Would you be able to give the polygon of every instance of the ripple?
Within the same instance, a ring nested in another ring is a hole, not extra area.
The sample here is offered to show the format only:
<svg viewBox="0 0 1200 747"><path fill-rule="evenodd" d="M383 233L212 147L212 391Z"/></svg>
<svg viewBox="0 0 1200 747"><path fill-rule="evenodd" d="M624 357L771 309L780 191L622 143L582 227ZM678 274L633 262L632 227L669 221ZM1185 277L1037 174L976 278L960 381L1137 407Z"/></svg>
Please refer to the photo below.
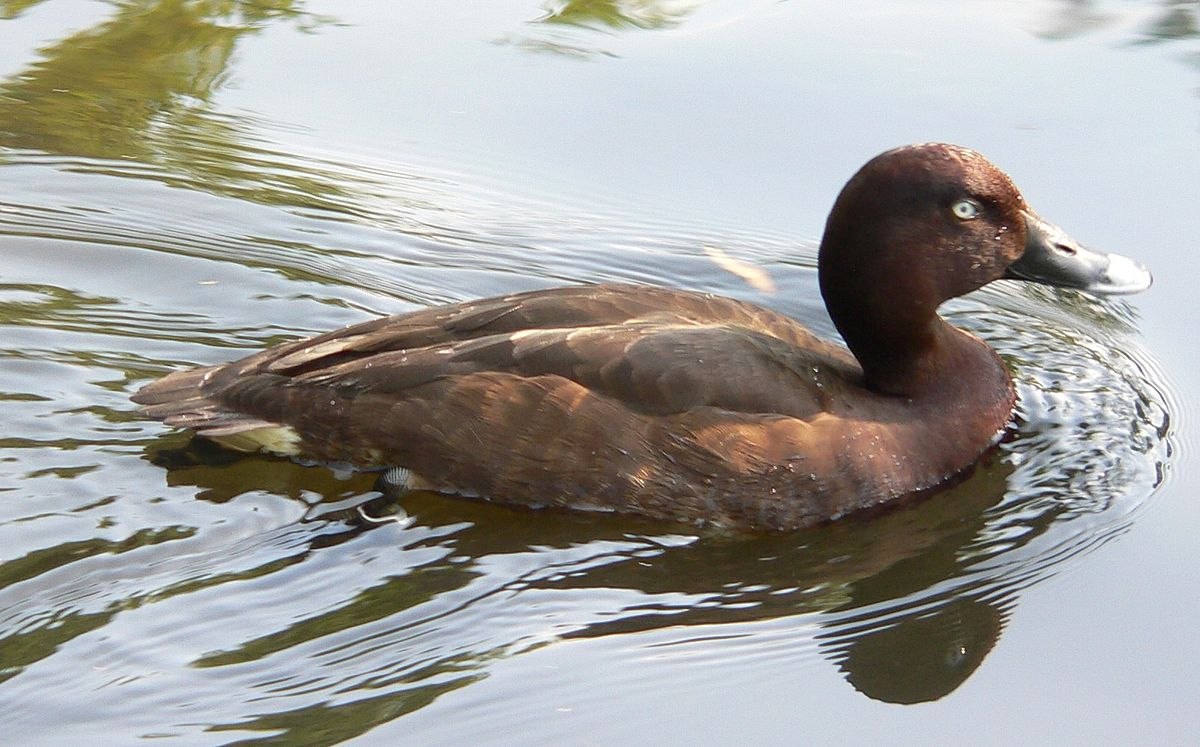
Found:
<svg viewBox="0 0 1200 747"><path fill-rule="evenodd" d="M48 692L62 710L120 725L129 735L163 728L163 713L178 713L173 732L198 739L290 732L316 720L351 719L355 733L423 708L541 650L584 644L619 647L627 667L603 680L636 692L647 665L676 667L682 678L709 666L747 677L765 662L829 667L869 698L910 704L943 697L968 679L999 641L1023 593L1124 532L1170 471L1179 403L1138 341L1135 306L1005 283L947 306L949 317L994 345L1014 372L1021 401L1010 437L960 485L887 513L784 536L702 535L627 518L528 511L420 494L403 499L408 524L364 524L353 507L379 498L366 477L342 482L324 470L218 452L136 420L125 397L139 380L178 365L228 359L236 351L417 305L564 282L644 279L757 300L832 332L818 299L813 246L793 239L667 219L629 220L619 206L510 195L444 170L416 178L400 167L289 155L261 151L247 163L268 171L263 190L195 182L182 191L153 166L17 152L0 173L7 186L0 224L16 268L0 288L0 317L6 326L0 385L10 417L3 467L40 498L38 510L8 501L0 528L17 554L11 583L0 591L0 637L27 652L4 673L6 703L37 714ZM786 293L759 291L708 258L705 246L764 269ZM300 172L340 182L324 207L288 197L287 175ZM589 697L587 683L568 676L549 680L563 702ZM472 712L481 723L499 723L513 703L500 699ZM37 195L20 187L35 173L41 186Z"/></svg>

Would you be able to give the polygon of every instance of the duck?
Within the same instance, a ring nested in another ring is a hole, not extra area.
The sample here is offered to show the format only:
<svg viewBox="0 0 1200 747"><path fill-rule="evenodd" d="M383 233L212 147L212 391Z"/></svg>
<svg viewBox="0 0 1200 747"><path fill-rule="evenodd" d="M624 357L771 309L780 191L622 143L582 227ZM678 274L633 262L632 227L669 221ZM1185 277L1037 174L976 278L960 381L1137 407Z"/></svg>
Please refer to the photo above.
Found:
<svg viewBox="0 0 1200 747"><path fill-rule="evenodd" d="M1131 258L1087 249L1031 209L1009 176L975 150L946 143L925 143L891 149L869 160L842 188L829 214L818 252L819 289L841 341L822 339L794 319L765 307L709 293L638 284L576 285L473 300L369 320L310 338L286 342L232 362L171 372L132 395L146 416L236 450L387 473L402 487L530 507L616 512L665 521L755 531L793 531L886 506L960 480L999 440L1012 421L1017 392L1004 362L984 341L941 318L938 306L999 279L1015 279L1101 294L1129 294L1150 287L1150 271Z"/></svg>

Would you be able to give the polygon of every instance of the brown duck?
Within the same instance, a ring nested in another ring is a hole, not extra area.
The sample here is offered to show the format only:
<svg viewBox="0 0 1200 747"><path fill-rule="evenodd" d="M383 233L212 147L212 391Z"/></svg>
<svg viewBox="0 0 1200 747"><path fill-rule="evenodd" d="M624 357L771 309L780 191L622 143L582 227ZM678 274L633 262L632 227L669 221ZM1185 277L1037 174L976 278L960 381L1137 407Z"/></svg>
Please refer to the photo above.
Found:
<svg viewBox="0 0 1200 747"><path fill-rule="evenodd" d="M1032 212L1008 176L976 152L948 144L924 144L891 150L869 161L843 188L828 219L819 254L819 284L831 318L849 349L821 339L787 316L754 305L708 294L639 285L595 285L544 290L457 304L383 318L275 347L231 363L171 373L133 395L147 415L233 448L372 469L403 468L409 487L539 507L561 506L745 528L784 530L813 525L938 486L968 468L996 441L1010 419L1016 394L1006 368L987 344L938 317L939 304L1001 278L1017 278L1103 293L1132 293L1150 286L1150 273L1130 259L1086 250Z"/></svg>

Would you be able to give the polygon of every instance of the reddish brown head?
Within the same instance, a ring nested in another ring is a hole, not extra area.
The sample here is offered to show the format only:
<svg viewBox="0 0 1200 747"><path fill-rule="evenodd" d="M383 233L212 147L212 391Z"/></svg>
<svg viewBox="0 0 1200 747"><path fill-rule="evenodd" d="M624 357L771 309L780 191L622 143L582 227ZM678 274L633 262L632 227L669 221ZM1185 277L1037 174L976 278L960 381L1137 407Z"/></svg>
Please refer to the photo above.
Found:
<svg viewBox="0 0 1200 747"><path fill-rule="evenodd" d="M926 349L934 332L938 305L950 298L963 295L999 278L1015 277L1102 292L1131 292L1149 286L1149 273L1128 259L1088 251L1031 211L1011 179L979 153L951 144L929 143L890 150L869 161L843 188L830 214L819 256L820 285L830 316L863 367L869 383Z"/></svg>

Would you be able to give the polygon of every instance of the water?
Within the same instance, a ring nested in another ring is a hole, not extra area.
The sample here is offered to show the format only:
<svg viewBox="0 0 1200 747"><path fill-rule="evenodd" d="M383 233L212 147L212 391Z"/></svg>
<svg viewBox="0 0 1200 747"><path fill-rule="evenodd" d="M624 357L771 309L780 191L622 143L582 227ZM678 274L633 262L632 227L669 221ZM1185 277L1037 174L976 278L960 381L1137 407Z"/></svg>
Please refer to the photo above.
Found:
<svg viewBox="0 0 1200 747"><path fill-rule="evenodd" d="M1197 9L1191 4L816 3L189 3L0 2L0 621L0 711L13 741L180 739L188 743L380 741L418 743L758 742L1179 740L1196 730L1195 562L1193 297L1197 191ZM815 251L826 211L841 184L866 158L892 145L935 138L978 147L1012 173L1036 208L1086 242L1138 257L1157 271L1154 289L1123 301L1002 283L947 306L946 315L996 346L1015 374L1021 399L1011 438L953 490L876 517L778 537L709 535L627 518L528 511L422 494L404 497L400 522L368 478L223 452L138 418L127 396L146 380L183 366L224 361L274 342L429 304L573 282L631 280L710 290L770 305L832 335L815 290ZM779 290L754 288L712 260L712 249L766 270Z"/></svg>

